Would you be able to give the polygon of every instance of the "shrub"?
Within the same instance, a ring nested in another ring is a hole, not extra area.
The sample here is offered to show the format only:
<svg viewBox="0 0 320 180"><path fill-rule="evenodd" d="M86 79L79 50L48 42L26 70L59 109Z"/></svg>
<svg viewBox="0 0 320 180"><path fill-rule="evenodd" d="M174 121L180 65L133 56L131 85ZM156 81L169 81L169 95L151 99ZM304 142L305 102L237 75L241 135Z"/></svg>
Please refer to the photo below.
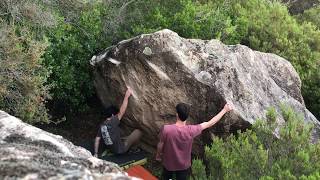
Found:
<svg viewBox="0 0 320 180"><path fill-rule="evenodd" d="M53 98L53 103L59 104L59 106L67 107L61 113L67 113L83 111L87 108L87 100L94 93L93 82L90 72L90 66L89 61L91 57L101 51L109 45L103 33L103 24L101 18L104 17L105 7L99 3L92 4L88 3L82 7L83 11L79 15L79 17L73 19L69 19L66 17L60 17L58 26L48 34L50 45L46 50L46 53L44 54L45 64L50 69L52 73L48 80L48 84L52 86L51 91Z"/></svg>
<svg viewBox="0 0 320 180"><path fill-rule="evenodd" d="M205 180L207 179L206 175L205 166L201 160L199 159L194 159L192 162L192 168L191 166L192 172L192 179L197 180Z"/></svg>
<svg viewBox="0 0 320 180"><path fill-rule="evenodd" d="M319 30L320 26L320 5L317 6L313 8L309 8L311 9L306 10L301 14L296 15L296 17L301 23L306 22L310 22L317 26Z"/></svg>
<svg viewBox="0 0 320 180"><path fill-rule="evenodd" d="M205 157L208 163L207 167L213 179L299 179L315 178L319 176L320 166L320 143L314 144L310 142L312 126L305 124L302 117L296 113L290 108L282 106L282 117L285 122L279 123L274 120L275 111L270 109L265 120L259 120L251 127L253 128L242 133L238 132L237 136L233 135L224 140L217 137L213 139L212 145L205 148ZM194 162L193 167L198 166ZM199 177L203 176L198 174Z"/></svg>
<svg viewBox="0 0 320 180"><path fill-rule="evenodd" d="M49 74L47 70L43 66L41 57L47 45L42 32L51 27L54 26L55 22L51 13L44 8L41 3L30 1L11 1L5 0L0 2L0 37L1 41L0 48L0 109L1 109L30 123L43 122L49 122L47 111L45 107L45 101L49 98L48 87L44 85Z"/></svg>

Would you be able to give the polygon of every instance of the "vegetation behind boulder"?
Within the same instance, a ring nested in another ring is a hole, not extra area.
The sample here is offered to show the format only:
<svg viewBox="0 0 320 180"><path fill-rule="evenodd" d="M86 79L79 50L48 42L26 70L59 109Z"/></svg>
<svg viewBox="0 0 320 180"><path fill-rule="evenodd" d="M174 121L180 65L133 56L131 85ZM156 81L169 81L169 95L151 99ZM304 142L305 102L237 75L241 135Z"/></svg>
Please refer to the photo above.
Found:
<svg viewBox="0 0 320 180"><path fill-rule="evenodd" d="M47 1L31 1L5 0L0 2L1 44L0 50L1 66L0 108L29 122L48 122L45 105L50 108L57 106L62 110L61 114L76 113L87 109L88 101L94 93L88 60L103 49L122 40L144 33L148 33L165 28L171 29L186 38L218 39L227 44L244 44L255 50L278 54L291 62L299 73L302 80L302 92L307 107L319 120L320 92L320 61L320 35L317 8L310 9L300 16L291 16L286 6L276 1L261 0L217 1L172 0L102 1L57 0Z"/></svg>
<svg viewBox="0 0 320 180"><path fill-rule="evenodd" d="M0 40L1 38L0 49L0 109L4 110L19 117L29 123L42 122L48 122L49 120L45 104L46 100L50 98L47 84L45 85L49 73L46 68L42 63L43 59L42 56L48 44L44 36L46 31L55 26L55 19L53 14L40 3L32 1L13 1L5 0L0 2Z"/></svg>
<svg viewBox="0 0 320 180"><path fill-rule="evenodd" d="M281 114L285 122L277 122L277 112L271 107L266 115L266 119L257 121L250 130L230 136L224 140L215 136L211 146L206 147L205 152L205 162L208 162L207 167L208 176L204 178L205 171L205 167L199 159L193 161L192 169L194 179L259 179L267 180L278 179L320 179L320 143L314 144L310 143L310 139L312 128L310 125L304 123L302 116L296 113L290 108L283 106Z"/></svg>

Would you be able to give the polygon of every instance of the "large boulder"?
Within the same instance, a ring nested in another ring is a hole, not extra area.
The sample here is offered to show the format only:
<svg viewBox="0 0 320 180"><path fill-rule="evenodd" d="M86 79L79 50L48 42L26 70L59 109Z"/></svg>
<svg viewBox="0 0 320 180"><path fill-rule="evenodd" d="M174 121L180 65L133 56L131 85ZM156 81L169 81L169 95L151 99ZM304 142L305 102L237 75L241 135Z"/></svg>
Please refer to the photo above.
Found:
<svg viewBox="0 0 320 180"><path fill-rule="evenodd" d="M0 179L81 179L85 180L98 179L122 179L120 180L130 179L116 164L98 159L91 156L90 152L80 147L75 146L71 143L60 136L54 135L22 122L22 121L0 110Z"/></svg>
<svg viewBox="0 0 320 180"><path fill-rule="evenodd" d="M288 61L276 55L254 51L244 45L225 45L217 40L209 40L187 39L178 36L178 34L169 30L164 30L149 34L145 34L119 43L107 49L99 55L93 57L90 61L94 70L94 82L98 95L105 107L111 104L120 105L127 85L133 89L133 96L130 100L123 124L123 128L139 128L144 132L143 142L150 146L155 147L159 130L162 125L175 122L175 105L181 101L191 105L190 123L200 123L208 120L223 108L224 103L230 100L235 106L235 110L229 113L209 131L216 134L225 134L247 128L259 118L263 118L267 108L273 106L279 113L281 103L287 104L303 115L307 121L315 125L314 140L319 137L320 122L306 109L300 90L301 82L296 71Z"/></svg>

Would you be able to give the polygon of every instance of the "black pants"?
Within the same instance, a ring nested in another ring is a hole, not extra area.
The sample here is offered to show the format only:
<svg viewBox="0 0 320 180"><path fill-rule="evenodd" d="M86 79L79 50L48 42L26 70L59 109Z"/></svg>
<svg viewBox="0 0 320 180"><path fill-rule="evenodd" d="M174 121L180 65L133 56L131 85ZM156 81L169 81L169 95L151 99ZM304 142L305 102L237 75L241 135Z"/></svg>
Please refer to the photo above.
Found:
<svg viewBox="0 0 320 180"><path fill-rule="evenodd" d="M177 180L187 180L189 176L190 170L190 168L189 168L185 170L173 171L169 171L165 168L163 168L162 177L161 179L163 180L167 180L171 179L173 180L173 176L175 173L176 179Z"/></svg>

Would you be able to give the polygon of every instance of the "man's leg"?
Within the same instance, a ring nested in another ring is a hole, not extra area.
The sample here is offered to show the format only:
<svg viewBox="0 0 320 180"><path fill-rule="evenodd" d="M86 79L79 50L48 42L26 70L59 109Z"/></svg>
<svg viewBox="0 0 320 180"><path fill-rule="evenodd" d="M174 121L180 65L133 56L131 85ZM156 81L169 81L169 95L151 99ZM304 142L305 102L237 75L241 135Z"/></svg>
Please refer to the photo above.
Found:
<svg viewBox="0 0 320 180"><path fill-rule="evenodd" d="M170 180L171 179L172 180L173 178L173 172L175 171L168 171L164 166L163 168L161 180Z"/></svg>
<svg viewBox="0 0 320 180"><path fill-rule="evenodd" d="M185 180L189 179L190 168L189 168L185 170L175 171L176 173L176 179L179 180Z"/></svg>
<svg viewBox="0 0 320 180"><path fill-rule="evenodd" d="M140 130L136 129L126 138L126 139L124 143L125 147L125 151L128 151L130 147L134 144L138 142L142 135L142 132Z"/></svg>

